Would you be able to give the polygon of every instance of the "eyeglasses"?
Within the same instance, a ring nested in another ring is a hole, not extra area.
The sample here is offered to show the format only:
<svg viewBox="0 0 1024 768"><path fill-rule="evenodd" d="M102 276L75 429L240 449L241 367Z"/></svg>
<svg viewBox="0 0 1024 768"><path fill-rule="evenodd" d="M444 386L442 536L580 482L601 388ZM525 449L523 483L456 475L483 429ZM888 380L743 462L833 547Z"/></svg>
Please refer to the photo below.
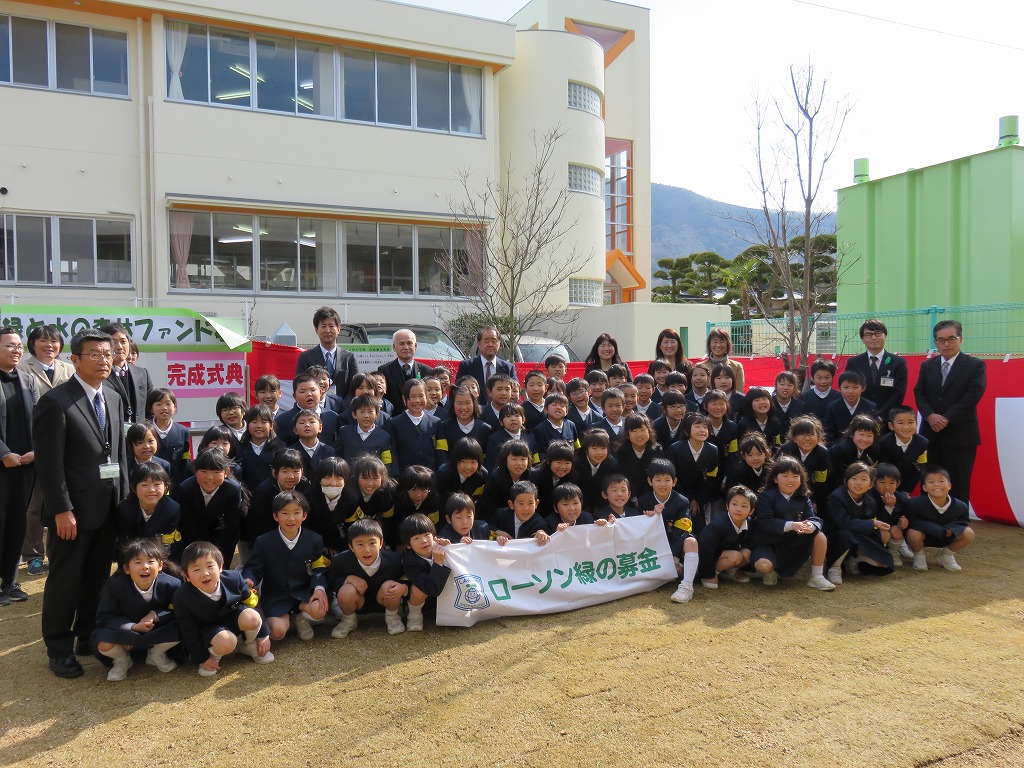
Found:
<svg viewBox="0 0 1024 768"><path fill-rule="evenodd" d="M91 352L87 354L81 355L81 357L87 358L95 362L104 361L111 361L113 358L113 354L109 352Z"/></svg>
<svg viewBox="0 0 1024 768"><path fill-rule="evenodd" d="M865 331L863 334L863 338L875 338L885 336L885 333L880 331Z"/></svg>
<svg viewBox="0 0 1024 768"><path fill-rule="evenodd" d="M951 344L959 340L961 338L958 336L951 336L947 337L938 337L934 339L936 344Z"/></svg>
<svg viewBox="0 0 1024 768"><path fill-rule="evenodd" d="M9 352L21 351L23 347L19 344L7 344L0 347Z"/></svg>

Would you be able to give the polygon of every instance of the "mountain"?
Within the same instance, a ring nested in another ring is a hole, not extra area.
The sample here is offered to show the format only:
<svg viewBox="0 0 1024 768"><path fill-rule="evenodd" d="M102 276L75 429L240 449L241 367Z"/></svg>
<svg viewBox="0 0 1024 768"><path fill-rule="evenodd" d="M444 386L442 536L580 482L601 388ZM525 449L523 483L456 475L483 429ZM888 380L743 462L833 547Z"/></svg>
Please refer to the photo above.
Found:
<svg viewBox="0 0 1024 768"><path fill-rule="evenodd" d="M658 269L657 262L660 258L688 256L692 253L712 250L730 260L750 246L753 231L743 222L752 215L761 215L758 210L716 201L686 189L659 184L652 184L652 270ZM834 231L834 214L830 214L824 222L825 231Z"/></svg>

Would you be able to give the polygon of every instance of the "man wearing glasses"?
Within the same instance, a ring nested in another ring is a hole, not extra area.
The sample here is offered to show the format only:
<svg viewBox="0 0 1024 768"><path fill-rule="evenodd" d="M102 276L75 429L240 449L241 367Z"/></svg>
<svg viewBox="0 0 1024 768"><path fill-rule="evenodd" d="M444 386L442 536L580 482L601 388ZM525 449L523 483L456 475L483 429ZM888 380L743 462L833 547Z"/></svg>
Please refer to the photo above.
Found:
<svg viewBox="0 0 1024 768"><path fill-rule="evenodd" d="M916 404L922 419L920 434L929 440L928 453L929 463L941 466L948 471L952 486L951 495L969 505L971 477L980 436L977 407L986 389L986 365L981 359L961 353L962 326L958 321L942 320L933 327L933 338L939 355L923 362L914 391Z"/></svg>
<svg viewBox="0 0 1024 768"><path fill-rule="evenodd" d="M44 504L43 515L50 532L47 543L50 571L44 587L42 611L42 632L51 672L62 679L81 676L84 670L74 656L90 654L88 640L93 628L100 592L109 573L116 532L116 506L128 491L121 396L106 382L113 366L112 341L110 335L91 329L82 331L71 340L71 360L76 370L74 377L41 396L32 416L36 466L41 475Z"/></svg>
<svg viewBox="0 0 1024 768"><path fill-rule="evenodd" d="M877 319L869 319L860 326L859 335L867 351L848 359L845 370L860 372L865 378L867 385L862 397L876 404L878 415L884 427L889 420L889 413L893 407L903 404L908 384L908 374L906 361L901 357L886 350L887 328L883 322Z"/></svg>

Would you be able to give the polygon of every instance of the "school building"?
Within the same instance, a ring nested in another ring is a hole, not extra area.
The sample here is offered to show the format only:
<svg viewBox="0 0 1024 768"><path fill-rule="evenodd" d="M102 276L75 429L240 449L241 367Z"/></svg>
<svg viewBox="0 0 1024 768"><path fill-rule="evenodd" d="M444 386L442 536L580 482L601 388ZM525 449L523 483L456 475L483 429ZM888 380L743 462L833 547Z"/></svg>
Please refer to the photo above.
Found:
<svg viewBox="0 0 1024 768"><path fill-rule="evenodd" d="M278 2L270 0L218 0L200 5L172 0L0 0L0 295L2 304L185 307L213 316L246 318L252 335L269 335L284 321L299 334L299 343L315 342L309 318L316 305L332 304L350 321L441 324L461 282L452 278L476 256L453 213L453 202L465 198L458 173L468 171L472 193L500 174L505 159L521 170L534 158L533 136L557 126L565 133L549 168L570 190L569 216L578 222L566 244L588 255L581 269L550 298L555 304L589 307L650 301L650 146L649 10L606 0L533 0L506 23L377 0Z"/></svg>

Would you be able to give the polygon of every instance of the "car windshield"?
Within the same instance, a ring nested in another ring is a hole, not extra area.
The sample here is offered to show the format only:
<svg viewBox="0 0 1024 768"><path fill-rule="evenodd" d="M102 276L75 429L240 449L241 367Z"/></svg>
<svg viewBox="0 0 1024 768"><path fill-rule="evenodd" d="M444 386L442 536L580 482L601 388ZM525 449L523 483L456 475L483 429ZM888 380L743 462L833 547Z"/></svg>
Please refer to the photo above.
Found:
<svg viewBox="0 0 1024 768"><path fill-rule="evenodd" d="M463 356L461 352L442 332L425 329L415 329L416 337L418 346L416 354L418 358L430 360L462 360ZM366 328L367 333L370 344L391 346L394 331L383 329Z"/></svg>
<svg viewBox="0 0 1024 768"><path fill-rule="evenodd" d="M525 344L521 343L519 346L522 356L524 362L543 362L550 355L558 355L569 362L578 362L579 359L574 352L563 344L552 344L548 343L538 344Z"/></svg>

